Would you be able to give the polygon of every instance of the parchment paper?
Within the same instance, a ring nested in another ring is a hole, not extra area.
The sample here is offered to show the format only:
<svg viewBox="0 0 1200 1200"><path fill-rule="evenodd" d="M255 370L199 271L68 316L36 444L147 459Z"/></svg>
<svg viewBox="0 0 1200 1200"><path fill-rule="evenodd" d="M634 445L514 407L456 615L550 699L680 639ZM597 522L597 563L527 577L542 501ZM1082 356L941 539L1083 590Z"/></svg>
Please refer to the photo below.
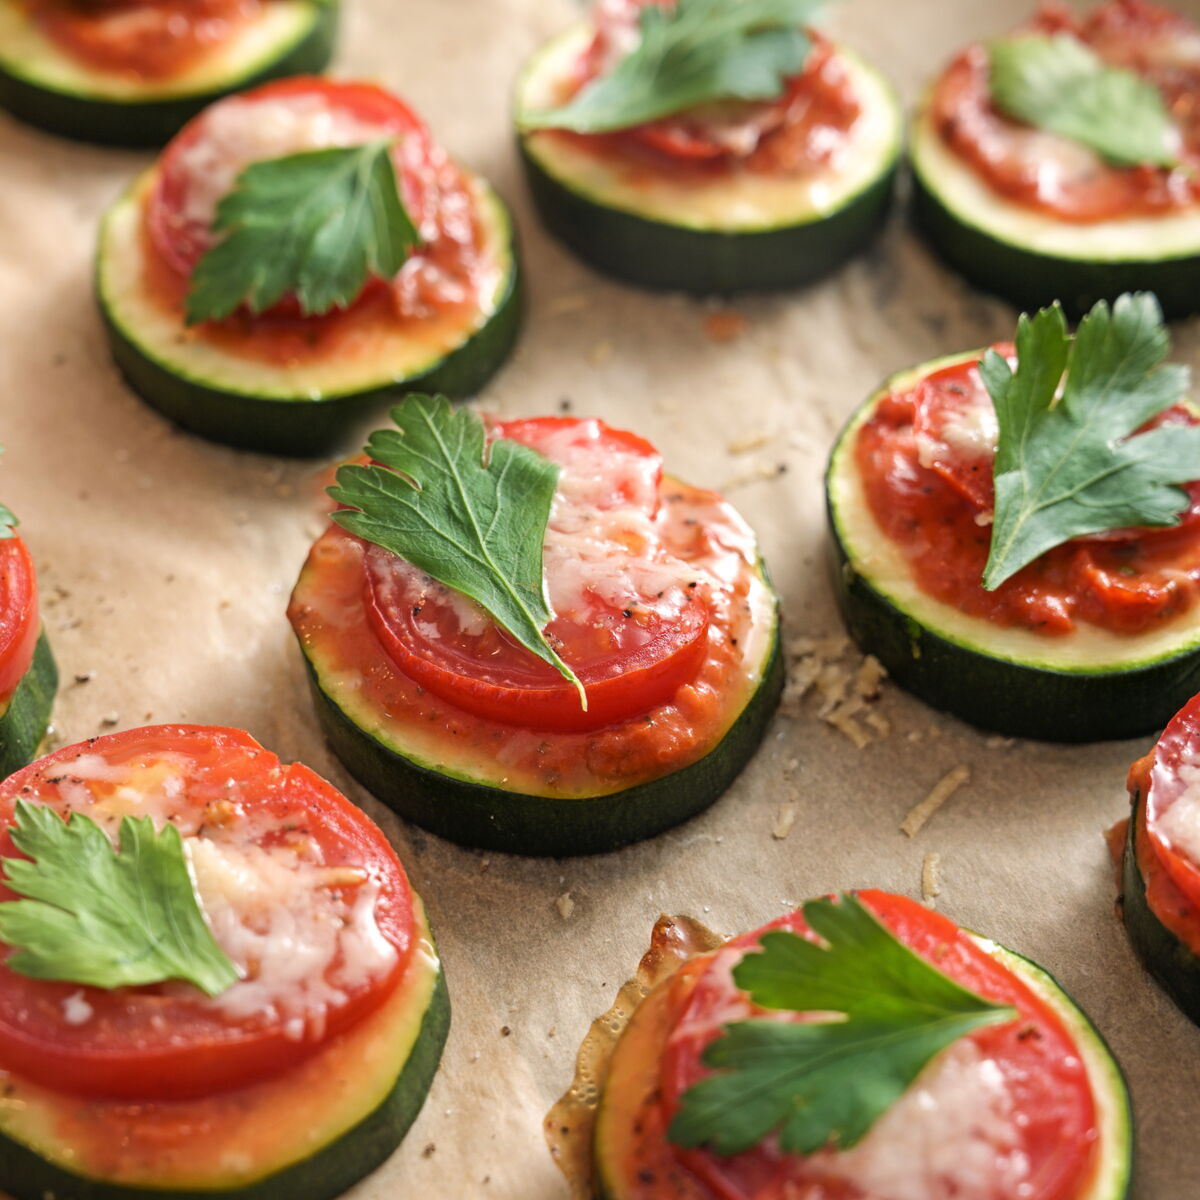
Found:
<svg viewBox="0 0 1200 1200"><path fill-rule="evenodd" d="M17 512L41 570L46 622L64 677L54 722L63 741L155 720L241 725L285 758L303 759L344 788L383 823L429 907L453 995L454 1026L430 1099L399 1153L351 1194L356 1198L556 1200L566 1194L542 1142L541 1117L569 1081L577 1043L639 960L659 912L689 912L727 934L755 926L824 890L869 885L918 894L924 856L940 855L941 910L1048 966L1093 1017L1125 1066L1140 1124L1138 1200L1180 1200L1200 1194L1200 1037L1136 964L1113 910L1114 883L1100 831L1125 812L1124 769L1151 740L1078 747L998 744L888 687L877 709L894 728L861 750L819 718L813 700L775 723L763 750L716 808L674 832L616 854L574 861L528 860L461 850L394 819L350 781L320 740L283 606L318 522L313 465L233 452L177 432L129 393L110 368L91 294L91 258L97 217L147 157L77 146L25 129L0 114L0 441L0 494ZM732 342L713 338L738 326L702 303L642 293L600 280L549 240L531 215L511 142L507 112L511 80L529 51L580 13L571 0L348 0L338 73L378 78L410 99L453 153L490 176L517 210L532 305L517 357L483 396L488 406L510 416L569 409L633 428L661 445L673 473L704 484L725 485L761 536L793 636L840 633L825 570L821 470L833 435L854 406L891 370L1009 335L1015 314L974 294L934 263L897 220L877 250L811 291L733 305L746 326ZM1013 25L1028 9L1021 0L849 0L830 14L832 30L884 67L911 102L925 77L967 39ZM972 777L911 841L898 831L903 816L950 770L962 764ZM1176 358L1200 360L1200 323L1176 325ZM771 836L786 803L797 817L786 839ZM763 444L735 456L729 443L759 435Z"/></svg>

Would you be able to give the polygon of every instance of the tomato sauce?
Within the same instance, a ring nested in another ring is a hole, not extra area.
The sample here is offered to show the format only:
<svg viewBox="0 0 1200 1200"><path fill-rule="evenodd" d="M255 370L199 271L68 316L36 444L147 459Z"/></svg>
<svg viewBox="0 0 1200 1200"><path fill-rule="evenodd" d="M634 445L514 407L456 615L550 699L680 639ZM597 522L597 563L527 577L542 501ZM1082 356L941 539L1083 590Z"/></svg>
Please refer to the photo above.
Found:
<svg viewBox="0 0 1200 1200"><path fill-rule="evenodd" d="M1076 142L1029 127L1004 115L991 103L988 52L984 45L972 45L953 62L935 86L930 109L934 125L948 147L973 168L994 191L1011 200L1064 221L1086 223L1179 212L1200 204L1200 26L1168 9L1142 0L1110 0L1079 21L1062 4L1044 4L1028 29L1039 35L1063 34L1076 37L1110 65L1136 72L1159 89L1179 136L1181 165L1174 169L1151 166L1115 167Z"/></svg>
<svg viewBox="0 0 1200 1200"><path fill-rule="evenodd" d="M722 950L693 958L645 1001L646 1011L635 1014L630 1045L617 1049L635 1060L657 1062L650 1087L651 1068L619 1064L622 1078L636 1079L644 1094L606 1095L606 1103L632 1114L621 1123L620 1195L633 1200L781 1200L802 1196L809 1200L862 1200L868 1193L836 1169L840 1155L831 1152L805 1157L781 1152L773 1137L744 1154L726 1157L675 1147L666 1136L684 1090L711 1072L699 1058L728 1022L765 1015L732 983L731 966L769 930L781 928L803 935L807 930L800 911L729 943ZM859 895L902 942L957 981L995 1002L1016 1006L1018 1020L977 1030L963 1039L997 1069L1012 1100L1012 1127L1019 1131L1022 1183L1006 1190L1002 1154L990 1196L1023 1196L1033 1200L1078 1200L1094 1180L1100 1142L1096 1110L1089 1080L1072 1037L1058 1016L1019 978L948 920L905 898L867 890ZM960 1194L947 1182L945 1196Z"/></svg>
<svg viewBox="0 0 1200 1200"><path fill-rule="evenodd" d="M64 52L92 69L122 74L150 82L167 82L185 73L259 17L270 0L21 0L32 22Z"/></svg>
<svg viewBox="0 0 1200 1200"><path fill-rule="evenodd" d="M854 452L869 506L880 531L900 548L919 587L935 599L1003 627L1021 627L1054 637L1072 633L1082 622L1122 635L1149 633L1192 609L1200 593L1200 481L1186 485L1192 501L1179 526L1122 530L1074 539L1047 552L990 592L983 588L982 575L991 543L991 463L995 449L982 456L971 446L947 462L918 435L925 414L968 400L974 405L991 405L974 359L939 369L908 391L886 395L859 432ZM1158 421L1194 424L1197 420L1182 409L1173 409ZM1011 353L1011 347L997 346L999 353Z"/></svg>
<svg viewBox="0 0 1200 1200"><path fill-rule="evenodd" d="M862 110L845 63L830 42L816 31L807 30L813 45L801 71L787 82L777 101L726 101L706 105L636 127L605 134L557 133L591 152L644 162L648 170L663 169L700 182L718 180L733 169L776 175L803 175L834 165L847 143L849 134ZM595 35L578 62L572 77L564 82L562 103L612 69L637 42L637 16L650 3L673 7L658 0L619 0L598 6Z"/></svg>

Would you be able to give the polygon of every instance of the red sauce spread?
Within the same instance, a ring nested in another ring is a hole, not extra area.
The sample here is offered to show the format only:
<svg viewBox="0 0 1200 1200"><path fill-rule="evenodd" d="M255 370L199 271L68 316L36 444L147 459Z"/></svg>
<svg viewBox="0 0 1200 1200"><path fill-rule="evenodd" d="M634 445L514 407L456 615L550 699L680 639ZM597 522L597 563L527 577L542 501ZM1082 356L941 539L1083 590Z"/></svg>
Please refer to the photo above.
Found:
<svg viewBox="0 0 1200 1200"><path fill-rule="evenodd" d="M1187 485L1192 501L1179 526L1155 529L1139 528L1074 539L1047 552L989 593L981 582L991 540L992 473L995 445L994 409L973 358L933 372L907 391L886 395L859 432L854 452L869 507L879 528L902 552L920 589L938 600L1003 627L1021 627L1049 635L1069 635L1081 621L1121 634L1146 634L1192 608L1200 592L1200 481ZM1175 407L1155 422L1196 424L1196 417ZM996 351L1011 355L1012 346L998 345Z"/></svg>
<svg viewBox="0 0 1200 1200"><path fill-rule="evenodd" d="M152 82L167 81L179 76L229 40L238 30L260 15L267 0L21 0L31 20L61 49L90 68L123 74Z"/></svg>
<svg viewBox="0 0 1200 1200"><path fill-rule="evenodd" d="M641 1200L863 1200L878 1193L879 1173L904 1171L905 1194L917 1195L916 1178L925 1183L924 1195L996 1200L1079 1200L1094 1185L1100 1134L1089 1078L1071 1034L1056 1013L1016 975L947 919L905 898L869 890L859 895L899 940L954 979L994 1001L1017 1007L1019 1020L973 1032L925 1069L933 1075L946 1057L959 1056L947 1069L952 1079L963 1066L958 1085L924 1079L926 1097L901 1099L909 1109L897 1123L888 1112L855 1150L803 1156L782 1152L774 1135L745 1153L727 1157L674 1146L666 1136L684 1090L711 1073L700 1057L728 1023L755 1018L802 1021L811 1015L759 1009L733 983L731 969L765 932L779 928L809 937L801 912L793 913L712 953L693 958L642 1003L615 1053L604 1096L611 1112L602 1147L605 1171L615 1171L621 1196ZM943 1143L963 1100L981 1108L959 1137L972 1140L970 1155ZM989 1103L972 1096L984 1078L997 1088L988 1118ZM870 1162L871 1143L886 1157Z"/></svg>
<svg viewBox="0 0 1200 1200"><path fill-rule="evenodd" d="M947 145L998 193L1018 203L1069 222L1092 223L1128 217L1172 213L1200 203L1200 26L1147 0L1109 0L1083 19L1076 19L1063 4L1043 4L1028 30L1039 35L1063 34L1076 37L1110 65L1136 72L1159 88L1179 135L1182 165L1176 169L1142 166L1130 168L1111 166L1085 146L1010 119L997 110L990 98L988 50L982 43L969 47L948 68L934 88L930 110L934 125Z"/></svg>
<svg viewBox="0 0 1200 1200"><path fill-rule="evenodd" d="M772 174L805 174L834 164L862 110L843 59L823 35L807 30L813 45L802 70L788 82L780 98L766 102L731 101L709 104L673 116L609 134L560 134L590 148L695 175L700 181L737 168ZM672 8L671 0L601 0L594 17L595 33L568 83L564 100L607 73L638 44L638 15L649 4Z"/></svg>
<svg viewBox="0 0 1200 1200"><path fill-rule="evenodd" d="M259 315L243 308L224 321L205 323L187 332L229 353L289 367L367 352L377 338L397 335L437 342L459 328L481 305L495 268L489 255L469 177L432 138L423 123L401 100L374 86L304 77L279 81L216 103L187 125L164 150L153 187L146 193L142 236L145 288L164 309L181 314L192 269L218 238L211 228L216 204L248 163L331 146L357 145L381 136L395 137L394 163L405 206L422 239L393 279L372 278L349 306L318 316L304 316L292 297Z"/></svg>

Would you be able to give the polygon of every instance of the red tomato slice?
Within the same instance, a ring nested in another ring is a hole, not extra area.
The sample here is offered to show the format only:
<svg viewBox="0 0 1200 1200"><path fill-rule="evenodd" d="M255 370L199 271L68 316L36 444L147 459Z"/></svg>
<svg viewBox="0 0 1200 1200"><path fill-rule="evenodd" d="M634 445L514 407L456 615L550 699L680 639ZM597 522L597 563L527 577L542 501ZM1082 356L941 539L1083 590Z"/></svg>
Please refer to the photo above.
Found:
<svg viewBox="0 0 1200 1200"><path fill-rule="evenodd" d="M937 472L961 495L981 511L991 511L994 502L993 469L998 431L994 405L982 379L976 361L950 366L921 380L913 392L915 411L913 425L922 465Z"/></svg>
<svg viewBox="0 0 1200 1200"><path fill-rule="evenodd" d="M373 1010L392 992L414 948L413 898L402 868L381 831L331 786L301 764L285 765L244 732L216 727L159 726L116 733L56 751L0 784L0 856L19 856L9 836L16 798L35 799L63 813L80 810L114 830L122 812L147 813L174 823L186 839L210 925L246 978L212 1001L187 983L109 990L27 978L0 964L0 1068L69 1093L149 1101L191 1098L257 1082L301 1060ZM235 881L247 875L257 881L249 892ZM16 898L0 882L0 901Z"/></svg>
<svg viewBox="0 0 1200 1200"><path fill-rule="evenodd" d="M1146 830L1153 850L1174 883L1194 905L1200 906L1200 699L1200 695L1188 703L1170 722L1157 743L1145 801Z"/></svg>
<svg viewBox="0 0 1200 1200"><path fill-rule="evenodd" d="M1011 1102L1010 1130L1028 1164L1019 1195L1030 1200L1076 1200L1093 1173L1096 1148L1096 1115L1089 1082L1078 1051L1057 1017L1027 986L948 919L907 898L866 890L858 895L902 942L960 983L997 1002L1015 1005L1020 1020L974 1032L965 1040L998 1071ZM780 928L811 937L799 910L733 941L715 954L676 1021L662 1061L662 1101L666 1121L676 1112L682 1092L710 1072L699 1059L728 1022L765 1015L733 983L731 969L767 930ZM865 1191L837 1171L838 1155L827 1152L808 1157L783 1153L773 1139L741 1155L721 1158L704 1151L675 1150L679 1160L721 1200L787 1200L812 1188L825 1200L862 1200ZM996 1149L996 1178L1002 1178L1014 1147ZM938 1176L939 1196L963 1195L952 1179ZM775 1012L772 1019L802 1020L804 1015ZM1014 1190L997 1189L995 1198L1017 1194Z"/></svg>
<svg viewBox="0 0 1200 1200"><path fill-rule="evenodd" d="M377 546L368 550L364 600L369 623L385 650L402 672L434 693L478 716L530 728L565 731L592 729L640 714L670 699L681 685L692 678L705 656L710 615L704 587L680 578L665 553L644 541L653 534L661 473L661 457L646 441L593 420L544 418L500 423L493 432L536 449L564 467L546 542L546 579L551 598L570 594L570 605L555 604L557 615L545 629L550 641L586 686L588 710L583 712L575 688L553 668L510 639L476 608ZM621 540L589 531L603 522L604 514L633 515L613 527Z"/></svg>
<svg viewBox="0 0 1200 1200"><path fill-rule="evenodd" d="M0 540L0 704L6 703L31 665L39 634L36 575L29 551L19 536Z"/></svg>
<svg viewBox="0 0 1200 1200"><path fill-rule="evenodd" d="M300 76L277 81L215 103L186 125L166 147L160 159L158 182L149 200L146 220L153 244L167 264L186 277L215 240L211 230L212 173L222 171L225 191L247 163L331 145L358 145L375 137L397 137L393 158L406 207L417 228L422 228L438 208L438 183L431 162L435 150L425 125L403 101L375 85ZM275 137L257 134L237 117L249 105L282 102L297 114L295 122ZM327 130L338 121L344 122L345 138L332 137ZM240 145L234 131L247 140Z"/></svg>

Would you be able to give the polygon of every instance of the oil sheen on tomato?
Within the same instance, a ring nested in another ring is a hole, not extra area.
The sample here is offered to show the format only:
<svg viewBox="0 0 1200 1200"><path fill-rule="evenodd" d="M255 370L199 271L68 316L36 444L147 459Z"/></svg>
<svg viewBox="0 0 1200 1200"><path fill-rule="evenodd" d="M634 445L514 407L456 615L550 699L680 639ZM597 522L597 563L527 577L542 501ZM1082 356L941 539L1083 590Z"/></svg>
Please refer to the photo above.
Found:
<svg viewBox="0 0 1200 1200"><path fill-rule="evenodd" d="M1072 540L1047 552L989 593L980 582L991 541L992 473L997 430L994 409L975 362L967 360L934 372L905 392L886 395L859 432L855 453L871 512L881 531L902 550L916 581L926 593L973 616L1050 635L1069 635L1081 621L1121 634L1142 634L1192 609L1200 592L1200 482L1187 485L1192 502L1178 527L1130 529ZM1195 418L1183 409L1172 409L1154 423L1194 423ZM995 350L1009 356L1012 346L998 344Z"/></svg>
<svg viewBox="0 0 1200 1200"><path fill-rule="evenodd" d="M34 979L0 965L0 1069L46 1087L82 1096L139 1101L188 1099L257 1083L305 1060L341 1031L348 1030L387 1000L413 951L413 898L401 866L382 833L330 785L300 764L286 765L243 732L214 727L162 726L120 732L56 751L12 776L0 788L0 855L17 855L9 833L17 798L92 817L116 841L123 816L151 816L159 827L170 821L181 833L203 908L216 937L243 977L213 999L181 981L112 990ZM0 900L16 898L0 884Z"/></svg>
<svg viewBox="0 0 1200 1200"><path fill-rule="evenodd" d="M977 1197L1019 1196L1033 1200L1077 1200L1093 1178L1099 1134L1091 1087L1076 1045L1058 1017L1028 986L952 922L905 898L867 890L859 896L902 942L957 981L993 1001L1017 1007L1018 1020L974 1032L947 1048L855 1148L803 1157L782 1152L774 1138L731 1158L675 1147L664 1136L684 1090L709 1073L699 1058L728 1022L765 1016L732 981L732 968L766 931L779 928L807 936L802 914L797 911L685 965L663 992L654 1045L636 1047L640 1056L659 1054L657 1086L647 1090L632 1121L621 1178L627 1185L627 1200L657 1200L656 1181L669 1181L680 1200L780 1200L810 1193L822 1200L854 1200L885 1195L889 1200L927 1200L931 1195ZM775 1020L807 1020L808 1014L771 1012Z"/></svg>
<svg viewBox="0 0 1200 1200"><path fill-rule="evenodd" d="M982 43L970 47L953 62L937 83L931 101L933 120L945 143L996 192L1012 200L1065 221L1089 223L1179 211L1200 204L1200 45L1200 28L1193 21L1145 0L1110 0L1083 19L1076 19L1064 5L1045 4L1029 26L1033 34L1074 36L1110 65L1136 72L1159 89L1178 134L1179 168L1114 167L1081 143L1013 121L996 110L990 99L988 49Z"/></svg>
<svg viewBox="0 0 1200 1200"><path fill-rule="evenodd" d="M243 308L222 322L208 322L187 332L222 350L267 363L290 366L358 352L377 334L410 329L416 337L462 321L462 314L478 307L494 271L485 252L473 194L465 174L432 139L423 122L399 99L375 85L296 76L215 103L186 126L162 152L156 181L146 200L143 240L147 290L166 311L181 312L191 270L218 238L211 228L219 200L232 189L239 172L251 163L316 149L360 145L381 137L396 138L393 159L406 208L422 239L393 280L370 279L353 303L320 316L304 316L294 298L287 298L268 312L256 315Z"/></svg>
<svg viewBox="0 0 1200 1200"><path fill-rule="evenodd" d="M237 34L240 29L258 17L269 0L19 0L33 22L67 54L90 67L149 81L166 81L180 75Z"/></svg>

